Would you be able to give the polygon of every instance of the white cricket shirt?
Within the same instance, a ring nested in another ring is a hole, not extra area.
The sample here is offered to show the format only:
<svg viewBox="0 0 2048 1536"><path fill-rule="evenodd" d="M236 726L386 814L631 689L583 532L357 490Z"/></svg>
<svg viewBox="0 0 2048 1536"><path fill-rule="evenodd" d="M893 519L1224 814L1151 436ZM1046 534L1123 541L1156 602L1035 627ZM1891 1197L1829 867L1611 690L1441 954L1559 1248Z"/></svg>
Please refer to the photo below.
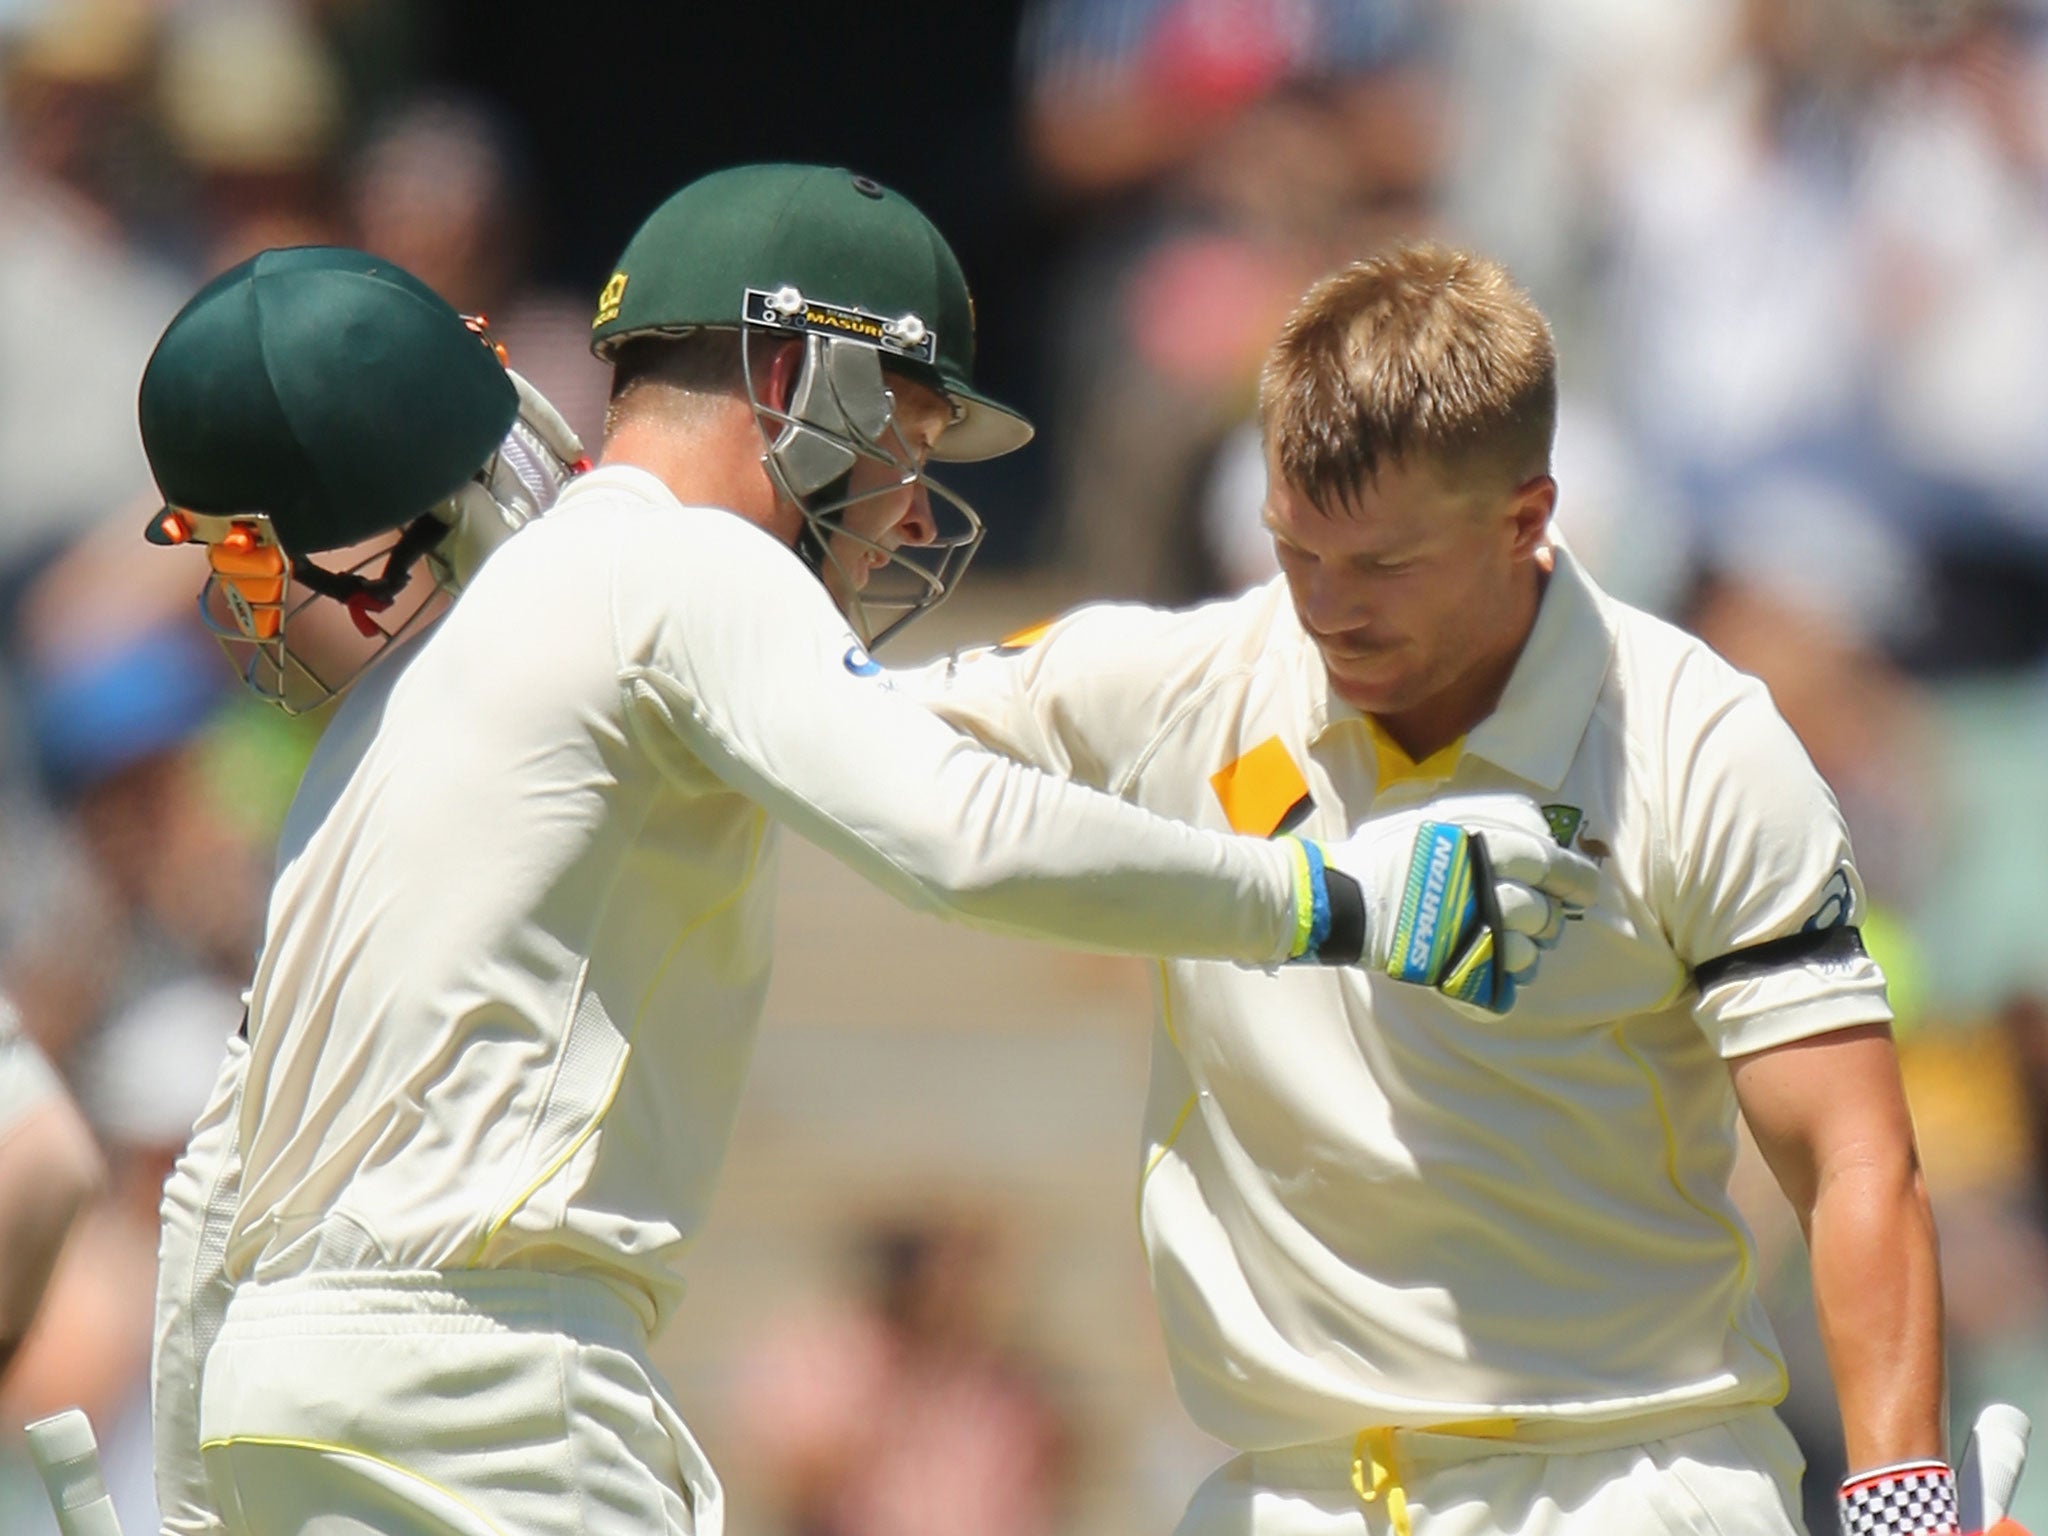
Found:
<svg viewBox="0 0 2048 1536"><path fill-rule="evenodd" d="M1760 685L1678 630L1605 597L1561 549L1533 631L1497 710L1456 747L1418 766L1335 695L1279 579L1238 599L1179 613L1115 606L1079 610L1035 639L904 675L903 688L998 749L1201 826L1341 839L1360 819L1453 789L1520 791L1544 805L1553 830L1599 860L1601 892L1504 1018L1461 1013L1432 993L1359 970L1248 974L1198 962L1163 965L1139 1196L1142 1231L1178 1388L1199 1424L1244 1450L1326 1441L1372 1427L1446 1425L1484 1418L1618 1420L1660 1409L1776 1402L1784 1373L1753 1286L1754 1249L1727 1194L1737 1110L1724 1058L1890 1015L1879 970L1858 952L1736 973L1701 993L1692 968L1757 942L1852 920L1863 900L1837 804Z"/></svg>
<svg viewBox="0 0 2048 1536"><path fill-rule="evenodd" d="M615 1283L656 1327L680 1295L673 1260L701 1221L737 1105L768 975L776 822L788 824L905 901L999 930L1099 948L1276 963L1294 938L1294 854L1260 840L1196 831L983 752L892 689L792 552L729 512L683 506L650 474L611 466L572 482L551 511L496 553L437 628L368 674L341 704L287 819L251 998L250 1049L239 1127L243 1195L228 1241L229 1277L271 1279L315 1268L520 1266L587 1272Z"/></svg>

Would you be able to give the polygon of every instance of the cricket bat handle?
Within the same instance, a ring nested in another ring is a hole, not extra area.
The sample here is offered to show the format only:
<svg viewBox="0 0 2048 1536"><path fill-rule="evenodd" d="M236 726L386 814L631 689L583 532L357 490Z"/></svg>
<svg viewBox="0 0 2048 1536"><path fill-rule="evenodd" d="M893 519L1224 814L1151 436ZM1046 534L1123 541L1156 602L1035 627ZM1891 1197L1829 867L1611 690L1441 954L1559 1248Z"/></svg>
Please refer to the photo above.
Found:
<svg viewBox="0 0 2048 1536"><path fill-rule="evenodd" d="M123 1536L118 1519L105 1487L95 1438L87 1415L75 1406L27 1425L25 1432L31 1454L52 1504L62 1536Z"/></svg>
<svg viewBox="0 0 2048 1536"><path fill-rule="evenodd" d="M2029 1417L2015 1406L1993 1403L1981 1410L1967 1443L1958 1478L1959 1511L1964 1531L1984 1531L2005 1517L2025 1462L2031 1427Z"/></svg>

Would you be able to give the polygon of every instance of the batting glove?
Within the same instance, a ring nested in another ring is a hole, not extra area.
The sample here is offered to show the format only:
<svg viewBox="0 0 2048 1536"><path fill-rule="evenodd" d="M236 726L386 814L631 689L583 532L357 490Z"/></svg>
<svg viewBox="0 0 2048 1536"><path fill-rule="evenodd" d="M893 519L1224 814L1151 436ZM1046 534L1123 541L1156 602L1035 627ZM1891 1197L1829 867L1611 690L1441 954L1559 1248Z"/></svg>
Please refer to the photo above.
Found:
<svg viewBox="0 0 2048 1536"><path fill-rule="evenodd" d="M1590 859L1559 846L1534 803L1509 794L1445 796L1420 809L1369 819L1342 843L1305 844L1314 877L1328 890L1329 917L1301 950L1303 958L1368 965L1400 981L1433 988L1450 998L1499 1015L1512 1009L1519 989L1533 978L1542 951L1556 943L1568 914L1591 906L1597 891L1597 869Z"/></svg>

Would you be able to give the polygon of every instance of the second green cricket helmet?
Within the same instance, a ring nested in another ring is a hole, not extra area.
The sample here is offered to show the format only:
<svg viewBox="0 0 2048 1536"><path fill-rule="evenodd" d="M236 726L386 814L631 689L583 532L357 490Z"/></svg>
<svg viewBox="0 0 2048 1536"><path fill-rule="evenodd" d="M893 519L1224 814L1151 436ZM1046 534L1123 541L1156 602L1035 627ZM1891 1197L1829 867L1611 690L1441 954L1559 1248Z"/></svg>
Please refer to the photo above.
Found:
<svg viewBox="0 0 2048 1536"><path fill-rule="evenodd" d="M819 165L763 164L716 171L683 188L655 210L631 239L600 295L592 333L593 352L609 362L630 341L726 328L801 342L802 360L787 406L771 408L756 389L751 348L740 348L749 398L764 434L764 463L780 491L806 514L807 532L797 549L821 574L836 535L850 538L839 519L851 504L847 480L858 458L878 460L896 471L896 483L868 496L919 486L957 514L927 546L897 549L862 540L891 577L854 598L853 621L871 645L945 597L980 543L982 527L971 506L926 474L895 422L886 374L905 376L941 392L954 411L929 456L942 461L978 461L1011 452L1031 440L1032 428L1022 415L974 386L975 310L961 267L939 230L908 200L862 175Z"/></svg>
<svg viewBox="0 0 2048 1536"><path fill-rule="evenodd" d="M300 557L344 547L404 524L457 489L495 449L516 416L519 398L503 366L446 302L400 267L339 246L267 250L215 278L187 303L162 336L143 375L138 411L145 450L170 508L213 515L264 513L285 548Z"/></svg>
<svg viewBox="0 0 2048 1536"><path fill-rule="evenodd" d="M379 651L426 610L422 600L381 621L422 557L447 587L486 549L546 506L581 455L580 444L547 402L509 370L481 321L463 317L424 284L390 262L340 246L265 250L210 282L174 317L147 364L140 390L139 419L145 450L166 503L145 529L152 543L202 543L212 568L200 609L254 690L293 713L326 701L374 657L374 650L340 667L317 663L291 645L288 620L316 596L340 602ZM395 533L396 538L338 570L313 558Z"/></svg>

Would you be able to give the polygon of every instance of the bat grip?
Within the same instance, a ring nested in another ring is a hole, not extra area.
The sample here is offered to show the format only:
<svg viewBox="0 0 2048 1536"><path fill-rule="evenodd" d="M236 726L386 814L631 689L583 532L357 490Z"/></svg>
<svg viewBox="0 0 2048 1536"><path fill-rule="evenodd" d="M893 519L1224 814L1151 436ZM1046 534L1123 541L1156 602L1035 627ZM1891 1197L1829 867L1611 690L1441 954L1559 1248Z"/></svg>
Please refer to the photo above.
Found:
<svg viewBox="0 0 2048 1536"><path fill-rule="evenodd" d="M1958 1474L1959 1513L1964 1531L1983 1532L2005 1517L2025 1462L2032 1423L2023 1412L2007 1404L1989 1404L1981 1411L1972 1430Z"/></svg>
<svg viewBox="0 0 2048 1536"><path fill-rule="evenodd" d="M118 1519L105 1487L96 1442L88 1417L75 1407L29 1424L25 1431L32 1458L52 1504L62 1536L123 1536Z"/></svg>

